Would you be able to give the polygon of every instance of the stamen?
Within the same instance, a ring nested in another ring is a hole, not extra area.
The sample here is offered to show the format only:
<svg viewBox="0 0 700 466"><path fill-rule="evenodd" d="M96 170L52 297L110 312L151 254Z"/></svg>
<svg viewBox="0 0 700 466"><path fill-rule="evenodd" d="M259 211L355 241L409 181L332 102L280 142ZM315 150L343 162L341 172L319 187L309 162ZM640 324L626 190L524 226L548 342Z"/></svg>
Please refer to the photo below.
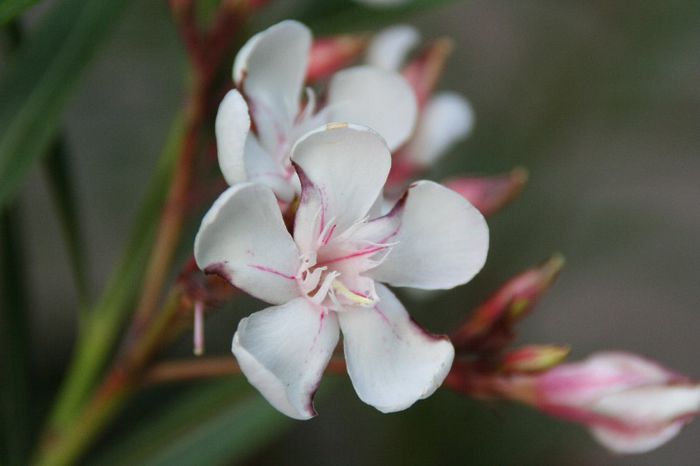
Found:
<svg viewBox="0 0 700 466"><path fill-rule="evenodd" d="M329 273L324 279L323 282L316 293L310 297L311 301L317 304L321 304L323 300L324 300L335 280L341 273L333 271Z"/></svg>
<svg viewBox="0 0 700 466"><path fill-rule="evenodd" d="M348 289L341 281L337 280L333 282L333 288L335 292L348 299L352 302L359 305L364 306L372 306L375 302L375 301L367 297L354 292Z"/></svg>

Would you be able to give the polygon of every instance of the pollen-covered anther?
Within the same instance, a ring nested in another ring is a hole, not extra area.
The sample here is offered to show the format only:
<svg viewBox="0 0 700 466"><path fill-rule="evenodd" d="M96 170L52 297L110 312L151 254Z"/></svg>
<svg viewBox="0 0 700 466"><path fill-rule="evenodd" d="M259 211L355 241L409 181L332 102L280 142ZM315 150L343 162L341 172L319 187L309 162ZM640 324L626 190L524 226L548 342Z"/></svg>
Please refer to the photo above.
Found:
<svg viewBox="0 0 700 466"><path fill-rule="evenodd" d="M332 284L334 291L338 294L349 300L353 303L365 307L369 307L373 306L376 302L376 300L352 290L348 289L340 280L334 280Z"/></svg>

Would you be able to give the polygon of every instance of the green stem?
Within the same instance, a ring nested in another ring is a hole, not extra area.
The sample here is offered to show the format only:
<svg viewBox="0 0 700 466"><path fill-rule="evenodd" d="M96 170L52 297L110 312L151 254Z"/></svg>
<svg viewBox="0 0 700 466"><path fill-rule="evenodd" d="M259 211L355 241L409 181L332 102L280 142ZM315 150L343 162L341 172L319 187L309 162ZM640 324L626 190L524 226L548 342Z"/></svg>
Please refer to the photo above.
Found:
<svg viewBox="0 0 700 466"><path fill-rule="evenodd" d="M95 395L72 423L58 430L53 431L47 439L35 462L36 466L67 466L75 463L97 438L106 424L113 419L129 398L136 385L134 381L144 368L152 355L158 349L161 338L174 317L181 308L181 296L179 291L172 291L169 296L164 307L157 315L152 324L130 350L110 372L103 383L97 390Z"/></svg>
<svg viewBox="0 0 700 466"><path fill-rule="evenodd" d="M143 289L136 310L132 327L132 334L140 332L152 317L158 307L163 289L166 283L179 241L186 216L186 209L193 181L194 163L200 139L200 134L205 118L206 101L211 89L211 81L197 75L194 90L187 105L187 121L181 151L160 220L153 249L148 262Z"/></svg>
<svg viewBox="0 0 700 466"><path fill-rule="evenodd" d="M162 207L182 137L182 118L178 117L172 125L168 141L160 157L160 161L147 194L138 214L135 226L120 263L100 299L95 305L77 342L73 359L49 420L48 432L69 426L77 414L113 351L117 339L130 313L132 304L140 283L155 233L155 223L152 218Z"/></svg>

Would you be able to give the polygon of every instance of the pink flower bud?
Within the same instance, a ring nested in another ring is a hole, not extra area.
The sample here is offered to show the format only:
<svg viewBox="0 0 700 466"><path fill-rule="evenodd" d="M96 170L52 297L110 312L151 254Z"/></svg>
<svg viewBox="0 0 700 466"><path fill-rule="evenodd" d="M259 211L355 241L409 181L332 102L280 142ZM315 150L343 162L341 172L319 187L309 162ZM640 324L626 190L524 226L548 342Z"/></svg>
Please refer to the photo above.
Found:
<svg viewBox="0 0 700 466"><path fill-rule="evenodd" d="M596 354L581 362L561 365L532 379L532 403L541 410L557 417L585 424L597 441L610 450L620 453L642 453L656 448L671 439L697 414L700 407L700 385L653 362L632 354L620 352L606 352Z"/></svg>
<svg viewBox="0 0 700 466"><path fill-rule="evenodd" d="M539 372L550 369L559 364L567 357L570 352L570 348L568 347L553 345L529 345L511 351L506 354L503 359L500 367L503 372L516 373L522 373Z"/></svg>
<svg viewBox="0 0 700 466"><path fill-rule="evenodd" d="M369 42L367 37L359 35L340 35L331 37L316 39L314 42L310 52L307 73L307 81L312 82L326 78L335 72L347 66L357 59L365 50Z"/></svg>
<svg viewBox="0 0 700 466"><path fill-rule="evenodd" d="M528 177L527 171L521 168L516 168L508 174L484 177L460 177L447 180L443 184L457 192L469 201L486 216L491 215L502 209L506 205L517 197L525 185Z"/></svg>
<svg viewBox="0 0 700 466"><path fill-rule="evenodd" d="M437 40L429 46L416 58L409 63L404 69L403 74L409 82L413 88L418 102L419 108L423 108L427 102L443 72L446 61L452 50L453 44L451 40L446 38L442 38Z"/></svg>
<svg viewBox="0 0 700 466"><path fill-rule="evenodd" d="M539 299L549 288L554 281L564 264L563 256L556 255L538 267L527 270L514 277L507 282L473 312L470 318L458 330L452 337L456 349L476 351L493 351L501 349L512 340L513 336L512 326L529 313Z"/></svg>

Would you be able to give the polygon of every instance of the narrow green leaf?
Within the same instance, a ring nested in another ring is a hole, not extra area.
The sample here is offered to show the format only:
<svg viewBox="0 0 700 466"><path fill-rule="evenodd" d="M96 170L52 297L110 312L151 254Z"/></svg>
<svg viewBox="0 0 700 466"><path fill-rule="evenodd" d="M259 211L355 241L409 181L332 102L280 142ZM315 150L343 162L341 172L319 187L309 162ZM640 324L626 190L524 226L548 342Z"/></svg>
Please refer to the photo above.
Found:
<svg viewBox="0 0 700 466"><path fill-rule="evenodd" d="M74 183L72 181L70 162L66 149L66 142L59 135L51 146L48 156L44 162L43 166L62 229L78 295L81 309L80 322L84 324L85 314L89 301L89 286L87 281L86 264L84 252L85 245L80 226L77 202Z"/></svg>
<svg viewBox="0 0 700 466"><path fill-rule="evenodd" d="M139 210L136 221L120 262L102 295L91 311L83 332L79 338L69 370L51 416L50 425L58 429L68 426L93 386L97 377L101 372L107 359L113 350L115 343L123 328L124 323L130 314L134 299L139 290L158 224L158 220L166 195L182 138L183 119L181 114L174 122L167 142L160 157L158 166L151 181L149 189Z"/></svg>
<svg viewBox="0 0 700 466"><path fill-rule="evenodd" d="M64 107L79 78L97 49L104 41L110 30L129 0L59 0L34 33L26 40L0 83L0 152L0 207L8 202L24 179L36 160L46 152L55 133Z"/></svg>
<svg viewBox="0 0 700 466"><path fill-rule="evenodd" d="M22 234L19 228L19 212L17 206L7 206L0 214L0 352L1 373L0 398L2 413L2 446L0 450L0 463L10 465L25 465L31 445L32 428L31 423L30 376L30 348L26 280L24 266Z"/></svg>
<svg viewBox="0 0 700 466"><path fill-rule="evenodd" d="M0 25L3 25L12 20L21 14L26 10L37 3L39 0L3 0L0 3Z"/></svg>
<svg viewBox="0 0 700 466"><path fill-rule="evenodd" d="M315 33L327 34L367 27L375 28L395 22L412 14L432 8L441 7L459 0L412 0L398 6L384 7L369 7L353 0L312 0L306 2L305 6L297 17L311 27Z"/></svg>
<svg viewBox="0 0 700 466"><path fill-rule="evenodd" d="M142 423L125 438L112 445L107 452L95 459L94 464L106 466L129 464L168 465L177 464L183 466L229 464L243 460L266 442L276 437L291 423L289 419L277 412L258 394L254 393L242 377L211 383L195 388L162 408L162 415Z"/></svg>

